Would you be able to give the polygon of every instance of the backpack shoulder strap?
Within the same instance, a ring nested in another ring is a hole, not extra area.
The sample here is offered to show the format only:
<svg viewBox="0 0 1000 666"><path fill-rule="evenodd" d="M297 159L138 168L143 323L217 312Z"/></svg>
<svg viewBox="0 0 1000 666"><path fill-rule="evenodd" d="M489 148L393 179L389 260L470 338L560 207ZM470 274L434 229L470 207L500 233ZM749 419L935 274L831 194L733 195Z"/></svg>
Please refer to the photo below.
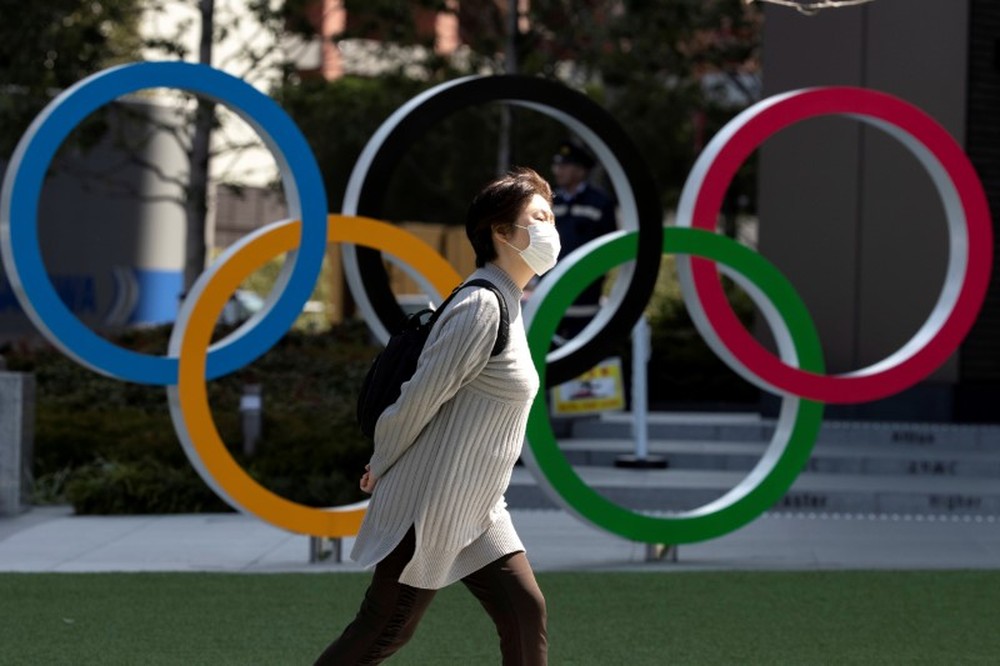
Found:
<svg viewBox="0 0 1000 666"><path fill-rule="evenodd" d="M456 287L451 293L434 312L428 322L432 326L447 305L461 289L468 287L480 287L488 289L494 293L498 300L500 312L500 319L496 341L491 351L491 356L495 356L501 353L506 346L509 336L509 316L505 298L494 284L484 279L474 279L463 283Z"/></svg>
<svg viewBox="0 0 1000 666"><path fill-rule="evenodd" d="M482 279L475 279L467 282L464 286L476 286L486 288L493 292L498 299L500 312L500 322L498 328L497 339L491 352L491 356L495 356L501 353L506 346L509 335L509 316L505 298L496 286L488 280Z"/></svg>

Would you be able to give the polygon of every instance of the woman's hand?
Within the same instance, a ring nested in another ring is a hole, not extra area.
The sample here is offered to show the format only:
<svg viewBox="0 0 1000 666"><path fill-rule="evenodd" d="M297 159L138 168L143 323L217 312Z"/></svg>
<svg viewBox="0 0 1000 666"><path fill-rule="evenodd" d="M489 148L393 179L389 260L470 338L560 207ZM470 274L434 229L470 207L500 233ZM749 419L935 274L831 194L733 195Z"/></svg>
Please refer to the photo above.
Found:
<svg viewBox="0 0 1000 666"><path fill-rule="evenodd" d="M362 476L360 482L360 489L367 494L372 494L378 480L376 476L370 472L370 465L365 465L365 472Z"/></svg>

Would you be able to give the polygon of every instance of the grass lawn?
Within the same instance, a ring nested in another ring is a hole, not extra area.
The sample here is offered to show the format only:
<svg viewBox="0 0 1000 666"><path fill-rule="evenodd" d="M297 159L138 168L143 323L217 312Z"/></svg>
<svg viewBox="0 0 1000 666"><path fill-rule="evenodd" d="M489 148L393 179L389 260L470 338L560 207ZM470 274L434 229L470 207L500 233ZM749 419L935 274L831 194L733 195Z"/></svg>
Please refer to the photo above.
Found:
<svg viewBox="0 0 1000 666"><path fill-rule="evenodd" d="M970 572L643 573L551 573L538 575L549 607L550 664L927 664L1000 663L1000 571ZM366 574L0 574L0 665L158 664L265 665L308 664L354 615L368 581ZM412 642L390 661L394 664L500 664L493 627L472 597L459 584L440 592Z"/></svg>

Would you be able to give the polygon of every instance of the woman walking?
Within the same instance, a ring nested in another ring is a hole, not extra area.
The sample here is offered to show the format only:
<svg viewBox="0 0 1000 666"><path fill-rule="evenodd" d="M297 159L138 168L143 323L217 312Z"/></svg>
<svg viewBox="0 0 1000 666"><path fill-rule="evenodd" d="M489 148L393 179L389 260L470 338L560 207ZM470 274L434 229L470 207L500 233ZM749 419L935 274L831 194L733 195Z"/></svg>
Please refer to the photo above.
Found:
<svg viewBox="0 0 1000 666"><path fill-rule="evenodd" d="M529 408L540 385L526 341L520 306L521 293L531 279L553 268L560 250L551 207L552 195L549 184L534 171L520 167L486 185L473 200L466 219L466 231L476 255L477 270L468 278L489 280L504 296L510 324L507 344L499 354L491 357L501 319L497 295L485 288L464 288L451 300L432 329L412 379L404 384L399 399L382 414L375 429L374 453L361 480L361 489L373 495L351 556L363 566L375 566L373 577L356 618L318 659L317 664L378 664L393 654L409 640L438 589L460 580L477 598L496 624L504 666L547 664L546 605L502 498L521 450Z"/></svg>

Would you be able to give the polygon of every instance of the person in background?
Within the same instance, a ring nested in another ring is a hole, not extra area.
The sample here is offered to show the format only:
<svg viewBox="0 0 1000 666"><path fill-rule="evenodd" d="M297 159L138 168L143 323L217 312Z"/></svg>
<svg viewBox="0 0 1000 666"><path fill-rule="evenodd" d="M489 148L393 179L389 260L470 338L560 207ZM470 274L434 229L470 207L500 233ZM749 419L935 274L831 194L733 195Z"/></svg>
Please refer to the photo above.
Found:
<svg viewBox="0 0 1000 666"><path fill-rule="evenodd" d="M595 159L582 146L567 140L559 146L553 157L552 170L555 186L552 208L561 242L560 260L585 243L617 229L614 201L606 193L588 181ZM603 277L590 284L568 310L557 331L558 336L567 340L578 334L599 311L603 282Z"/></svg>

